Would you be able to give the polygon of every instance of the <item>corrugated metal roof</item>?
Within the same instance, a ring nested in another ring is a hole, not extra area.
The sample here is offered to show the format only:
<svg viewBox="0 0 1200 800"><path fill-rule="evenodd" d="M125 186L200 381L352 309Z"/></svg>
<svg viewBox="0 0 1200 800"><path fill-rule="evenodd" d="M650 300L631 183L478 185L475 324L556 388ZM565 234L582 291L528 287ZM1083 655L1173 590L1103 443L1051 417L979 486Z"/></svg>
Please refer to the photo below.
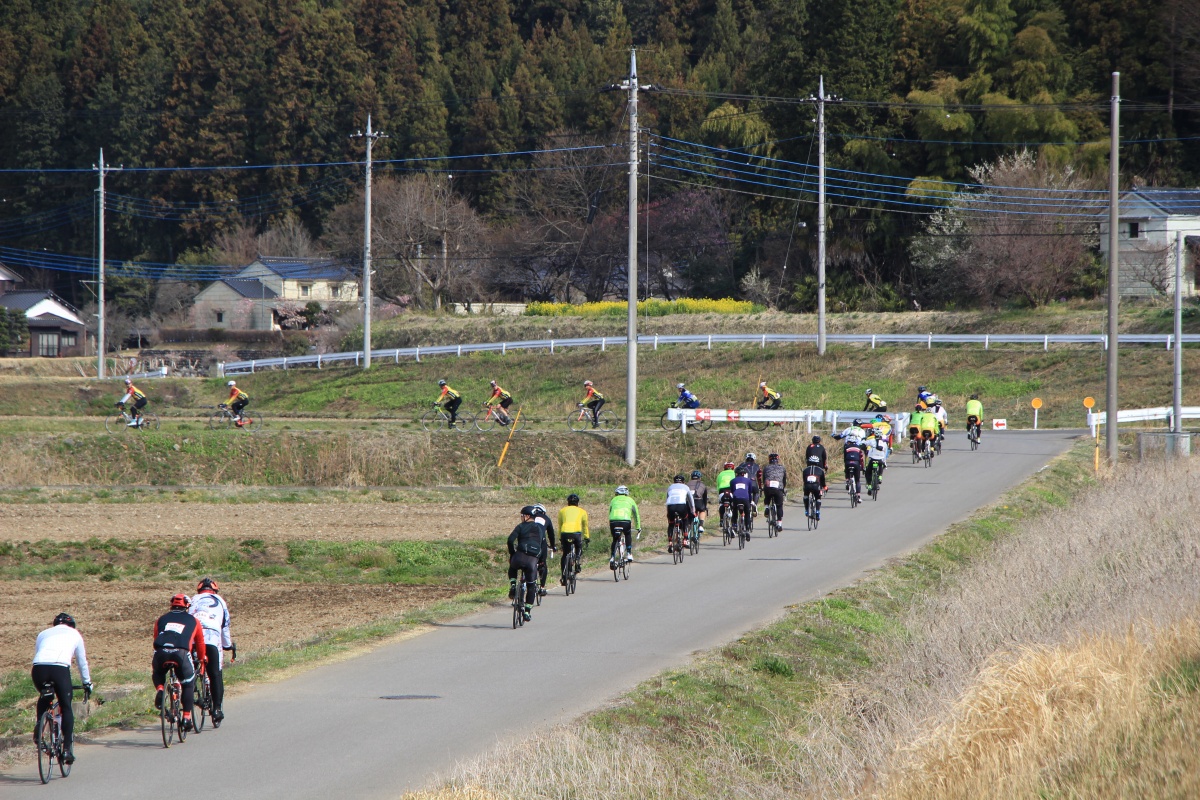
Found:
<svg viewBox="0 0 1200 800"><path fill-rule="evenodd" d="M1200 189L1156 188L1143 187L1132 190L1131 194L1137 196L1154 205L1168 215L1177 216L1200 216Z"/></svg>
<svg viewBox="0 0 1200 800"><path fill-rule="evenodd" d="M240 295L252 299L274 299L278 296L275 291L256 279L247 279L231 278L220 281Z"/></svg>
<svg viewBox="0 0 1200 800"><path fill-rule="evenodd" d="M301 280L335 280L340 281L351 280L354 276L345 264L326 258L291 258L260 256L257 261L283 278Z"/></svg>

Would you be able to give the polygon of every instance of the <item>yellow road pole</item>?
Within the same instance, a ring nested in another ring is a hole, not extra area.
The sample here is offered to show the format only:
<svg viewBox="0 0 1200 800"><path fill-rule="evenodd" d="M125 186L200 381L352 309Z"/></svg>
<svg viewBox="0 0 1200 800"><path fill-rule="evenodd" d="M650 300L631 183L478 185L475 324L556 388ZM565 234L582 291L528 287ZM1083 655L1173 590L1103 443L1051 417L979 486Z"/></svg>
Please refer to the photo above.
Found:
<svg viewBox="0 0 1200 800"><path fill-rule="evenodd" d="M506 441L496 467L501 467L511 444L512 437L516 430L520 415L522 412L522 408L518 408L518 411L513 420L509 435Z"/></svg>

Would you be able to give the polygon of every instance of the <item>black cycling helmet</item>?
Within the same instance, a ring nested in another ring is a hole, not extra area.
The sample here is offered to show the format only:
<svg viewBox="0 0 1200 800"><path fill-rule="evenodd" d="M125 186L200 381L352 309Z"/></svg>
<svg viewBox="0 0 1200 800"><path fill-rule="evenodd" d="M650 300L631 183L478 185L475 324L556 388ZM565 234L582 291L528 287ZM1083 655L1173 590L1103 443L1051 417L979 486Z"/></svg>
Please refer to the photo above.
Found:
<svg viewBox="0 0 1200 800"><path fill-rule="evenodd" d="M568 495L567 500L568 505L578 505L580 501L580 498L578 494L573 493Z"/></svg>
<svg viewBox="0 0 1200 800"><path fill-rule="evenodd" d="M744 476L748 474L748 469L743 465L739 465L736 469L736 475L740 476Z"/></svg>
<svg viewBox="0 0 1200 800"><path fill-rule="evenodd" d="M536 510L534 506L529 505L522 507L519 513L523 516L527 516L531 517L535 516Z"/></svg>
<svg viewBox="0 0 1200 800"><path fill-rule="evenodd" d="M72 628L76 628L76 623L72 616L64 612L62 612L55 616L52 626L56 626L62 624L68 625Z"/></svg>
<svg viewBox="0 0 1200 800"><path fill-rule="evenodd" d="M812 444L820 444L821 442L821 437L818 435L814 435L812 438Z"/></svg>
<svg viewBox="0 0 1200 800"><path fill-rule="evenodd" d="M923 392L927 391L927 387L923 385L919 386L917 390L919 392Z"/></svg>
<svg viewBox="0 0 1200 800"><path fill-rule="evenodd" d="M854 422L854 426L859 427L863 424L864 420L860 419L855 419Z"/></svg>
<svg viewBox="0 0 1200 800"><path fill-rule="evenodd" d="M776 453L770 453L768 457L769 464L777 464L779 461L779 455Z"/></svg>
<svg viewBox="0 0 1200 800"><path fill-rule="evenodd" d="M216 581L209 577L204 577L198 582L196 591L199 593L206 590L210 590L215 593L219 593L219 587Z"/></svg>
<svg viewBox="0 0 1200 800"><path fill-rule="evenodd" d="M977 394L972 394L969 399L974 400L978 400L980 396L976 393Z"/></svg>
<svg viewBox="0 0 1200 800"><path fill-rule="evenodd" d="M687 480L683 474L675 474L673 481L676 483L683 483Z"/></svg>
<svg viewBox="0 0 1200 800"><path fill-rule="evenodd" d="M697 480L702 479L702 472L699 470L693 470L691 474L691 478Z"/></svg>

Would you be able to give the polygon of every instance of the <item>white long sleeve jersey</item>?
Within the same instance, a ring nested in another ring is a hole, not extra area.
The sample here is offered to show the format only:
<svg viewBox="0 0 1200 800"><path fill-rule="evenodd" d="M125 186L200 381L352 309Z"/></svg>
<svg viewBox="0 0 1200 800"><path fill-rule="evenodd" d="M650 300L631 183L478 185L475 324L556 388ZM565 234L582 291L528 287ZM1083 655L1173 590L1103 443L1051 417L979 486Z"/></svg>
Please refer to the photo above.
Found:
<svg viewBox="0 0 1200 800"><path fill-rule="evenodd" d="M944 427L948 425L948 416L944 406L937 406L932 410L938 420Z"/></svg>
<svg viewBox="0 0 1200 800"><path fill-rule="evenodd" d="M192 596L189 612L201 625L206 646L211 645L224 649L232 647L230 631L230 619L227 605L223 598L213 592L202 592Z"/></svg>
<svg viewBox="0 0 1200 800"><path fill-rule="evenodd" d="M889 453L886 442L879 438L874 437L869 440L869 445L867 451L867 458L875 461L885 462Z"/></svg>
<svg viewBox="0 0 1200 800"><path fill-rule="evenodd" d="M42 631L37 637L33 664L65 666L69 668L73 658L77 661L84 684L92 682L83 638L76 630L68 625L60 624Z"/></svg>
<svg viewBox="0 0 1200 800"><path fill-rule="evenodd" d="M693 493L686 483L673 483L668 488L667 492L666 505L680 504L689 506L690 509L694 511L695 506Z"/></svg>

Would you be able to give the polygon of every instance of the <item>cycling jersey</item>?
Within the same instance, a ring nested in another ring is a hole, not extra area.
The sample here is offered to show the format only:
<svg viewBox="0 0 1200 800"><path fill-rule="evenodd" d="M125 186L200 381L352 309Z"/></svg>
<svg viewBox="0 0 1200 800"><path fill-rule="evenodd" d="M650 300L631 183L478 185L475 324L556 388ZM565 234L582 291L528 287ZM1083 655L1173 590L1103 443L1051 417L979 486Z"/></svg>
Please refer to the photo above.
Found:
<svg viewBox="0 0 1200 800"><path fill-rule="evenodd" d="M694 502L693 493L686 483L674 483L668 486L666 497L666 505L686 505L690 510L694 511Z"/></svg>
<svg viewBox="0 0 1200 800"><path fill-rule="evenodd" d="M200 623L205 644L225 649L232 647L232 641L230 637L230 619L227 605L224 599L214 592L205 590L192 597L189 613Z"/></svg>
<svg viewBox="0 0 1200 800"><path fill-rule="evenodd" d="M586 510L578 506L569 505L562 508L559 513L559 532L561 536L572 533L582 533L584 537L590 537L588 516Z"/></svg>
<svg viewBox="0 0 1200 800"><path fill-rule="evenodd" d="M453 400L457 399L461 396L459 392L455 390L447 384L448 385L443 386L437 402L441 402L445 400Z"/></svg>
<svg viewBox="0 0 1200 800"><path fill-rule="evenodd" d="M692 492L696 511L698 512L707 510L708 496L708 489L703 480L699 479L690 480L687 485Z"/></svg>
<svg viewBox="0 0 1200 800"><path fill-rule="evenodd" d="M73 657L77 662L84 683L91 683L90 672L83 639L76 629L63 623L44 630L37 635L33 665L46 665L70 667Z"/></svg>
<svg viewBox="0 0 1200 800"><path fill-rule="evenodd" d="M734 500L750 501L755 487L752 481L747 476L737 476L730 485Z"/></svg>
<svg viewBox="0 0 1200 800"><path fill-rule="evenodd" d="M909 425L910 431L915 428L922 433L926 432L937 433L939 428L937 419L931 412L921 412L913 414Z"/></svg>
<svg viewBox="0 0 1200 800"><path fill-rule="evenodd" d="M945 427L948 421L948 417L946 412L944 406L935 406L933 414L942 427Z"/></svg>
<svg viewBox="0 0 1200 800"><path fill-rule="evenodd" d="M764 489L786 489L786 468L781 464L769 464L762 469L762 479Z"/></svg>
<svg viewBox="0 0 1200 800"><path fill-rule="evenodd" d="M683 408L694 409L700 407L700 402L697 396L687 390L682 390L676 404Z"/></svg>
<svg viewBox="0 0 1200 800"><path fill-rule="evenodd" d="M720 491L727 489L732 481L736 476L736 471L732 469L727 469L720 472L717 477L717 490Z"/></svg>
<svg viewBox="0 0 1200 800"><path fill-rule="evenodd" d="M519 553L537 558L544 555L545 539L543 526L531 521L524 521L517 525L510 534L507 541L507 547L510 557L517 553Z"/></svg>
<svg viewBox="0 0 1200 800"><path fill-rule="evenodd" d="M871 460L880 461L886 461L889 451L885 440L877 437L869 440L869 445L866 451L867 458Z"/></svg>
<svg viewBox="0 0 1200 800"><path fill-rule="evenodd" d="M923 403L927 407L932 406L932 400L934 397L933 393L926 391L918 393L918 402Z"/></svg>
<svg viewBox="0 0 1200 800"><path fill-rule="evenodd" d="M538 511L533 518L534 523L539 525L543 528L545 536L548 538L549 546L552 550L556 545L555 530L553 525L547 514Z"/></svg>
<svg viewBox="0 0 1200 800"><path fill-rule="evenodd" d="M588 386L583 403L587 403L592 400L604 400L605 398L603 394L595 390L594 386Z"/></svg>
<svg viewBox="0 0 1200 800"><path fill-rule="evenodd" d="M756 461L747 460L740 465L745 467L747 471L747 476L750 480L752 484L752 491L757 494L761 477L761 469Z"/></svg>
<svg viewBox="0 0 1200 800"><path fill-rule="evenodd" d="M609 521L632 522L634 527L640 528L640 514L636 502L630 497L626 495L615 495L610 502L609 515Z"/></svg>
<svg viewBox="0 0 1200 800"><path fill-rule="evenodd" d="M813 464L809 464L803 471L805 493L819 493L825 482L825 470L820 466Z"/></svg>
<svg viewBox="0 0 1200 800"><path fill-rule="evenodd" d="M865 430L861 427L857 425L851 425L844 429L841 433L837 434L836 438L860 443L866 436Z"/></svg>
<svg viewBox="0 0 1200 800"><path fill-rule="evenodd" d="M856 467L861 466L863 459L863 451L860 444L848 442L843 453L844 464L846 468Z"/></svg>
<svg viewBox="0 0 1200 800"><path fill-rule="evenodd" d="M512 399L512 395L501 387L497 385L494 389L492 394L487 404L492 404L493 400L501 402Z"/></svg>
<svg viewBox="0 0 1200 800"><path fill-rule="evenodd" d="M142 400L146 399L146 395L134 385L131 384L126 387L127 391L120 402L123 403L127 403L131 400Z"/></svg>
<svg viewBox="0 0 1200 800"><path fill-rule="evenodd" d="M155 625L154 649L158 651L171 649L190 651L197 654L201 662L206 660L205 643L200 624L185 609L174 609L159 618Z"/></svg>
<svg viewBox="0 0 1200 800"><path fill-rule="evenodd" d="M983 418L983 407L981 401L977 400L968 400L966 404L966 416L975 416L977 421L982 422Z"/></svg>
<svg viewBox="0 0 1200 800"><path fill-rule="evenodd" d="M806 449L805 456L805 461L807 465L810 458L814 455L818 456L819 460L819 466L824 470L827 466L827 452L824 446L818 443L808 445Z"/></svg>
<svg viewBox="0 0 1200 800"><path fill-rule="evenodd" d="M761 387L762 394L762 398L764 401L773 400L777 400L781 397L780 393L768 387Z"/></svg>
<svg viewBox="0 0 1200 800"><path fill-rule="evenodd" d="M887 407L887 403L878 395L873 393L868 396L864 411L886 411Z"/></svg>
<svg viewBox="0 0 1200 800"><path fill-rule="evenodd" d="M231 388L230 395L227 402L242 401L249 401L249 395L235 386Z"/></svg>

